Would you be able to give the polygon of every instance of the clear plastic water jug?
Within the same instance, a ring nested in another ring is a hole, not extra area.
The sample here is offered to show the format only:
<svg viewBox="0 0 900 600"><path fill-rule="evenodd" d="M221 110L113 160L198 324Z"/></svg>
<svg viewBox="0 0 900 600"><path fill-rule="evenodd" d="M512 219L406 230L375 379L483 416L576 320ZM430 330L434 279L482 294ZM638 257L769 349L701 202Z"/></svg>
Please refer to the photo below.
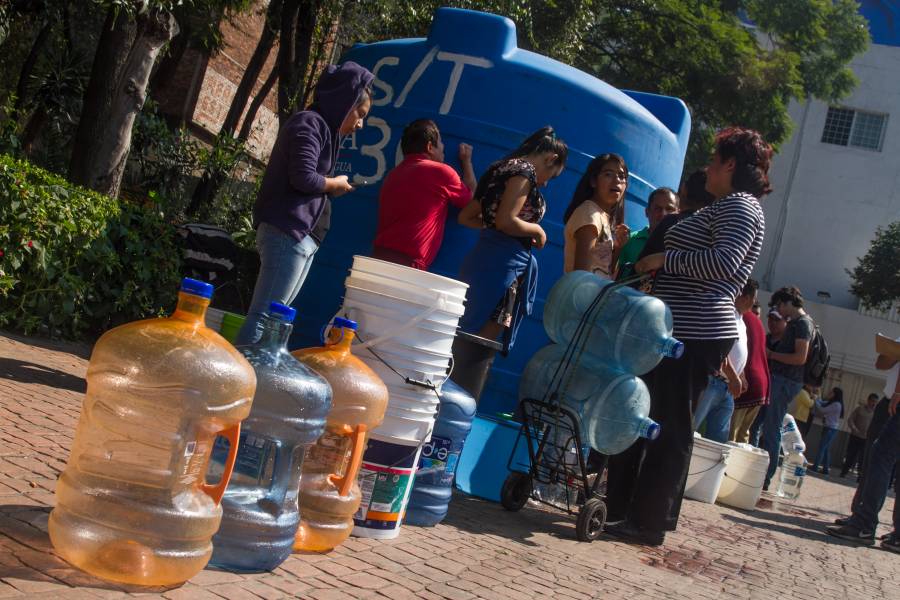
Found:
<svg viewBox="0 0 900 600"><path fill-rule="evenodd" d="M295 357L321 374L331 385L333 393L333 407L328 416L325 432L312 448L304 465L300 488L301 521L294 544L296 550L326 552L340 544L350 535L354 525L353 516L359 508L361 493L357 478L369 432L382 422L388 402L388 390L380 378L365 364L350 352L357 325L354 321L336 317L324 347L317 347L294 351Z"/></svg>
<svg viewBox="0 0 900 600"><path fill-rule="evenodd" d="M791 451L783 460L780 472L779 484L777 492L777 496L789 499L794 499L799 497L801 487L805 478L807 461L803 453L804 447L800 444L795 444Z"/></svg>
<svg viewBox="0 0 900 600"><path fill-rule="evenodd" d="M219 527L222 511L219 504L231 474L241 422L249 413L256 384L255 372L245 358L219 335L203 324L213 287L206 283L184 279L175 311L171 317L138 321L110 330L95 343L87 373L87 392L69 461L57 484L57 504L49 519L49 535L57 553L69 562L95 576L124 583L143 585L170 585L186 581L206 566L212 552L211 539ZM217 434L228 438L235 448L226 457L224 473L216 485L206 484L204 477Z"/></svg>
<svg viewBox="0 0 900 600"><path fill-rule="evenodd" d="M627 373L642 375L653 369L663 357L679 358L684 351L683 343L672 337L672 314L661 300L625 286L609 292L599 308L591 312L593 326L583 350L604 363ZM544 310L544 327L551 340L559 344L568 344L575 336L583 316L603 289L614 282L585 271L573 271L563 276L550 291Z"/></svg>
<svg viewBox="0 0 900 600"><path fill-rule="evenodd" d="M787 455L794 451L796 447L800 447L799 453L805 452L806 448L804 441L794 418L791 414L787 413L783 419L781 431L781 443L783 452Z"/></svg>
<svg viewBox="0 0 900 600"><path fill-rule="evenodd" d="M447 514L457 465L476 412L476 402L472 395L451 380L443 382L440 392L440 406L432 437L423 447L403 523L417 526L434 526L441 522Z"/></svg>
<svg viewBox="0 0 900 600"><path fill-rule="evenodd" d="M327 415L332 403L332 393L328 382L289 353L286 347L296 313L294 309L278 303L272 303L260 324L261 336L257 342L237 347L256 371L257 387L250 416L244 421L233 476L223 499L223 517L221 526L213 541L212 564L237 571L271 571L290 556L300 520L298 512L298 494L302 466L308 449L323 433ZM223 469L229 449L224 439L219 438L210 468L210 477Z"/></svg>
<svg viewBox="0 0 900 600"><path fill-rule="evenodd" d="M637 377L612 369L596 357L584 353L568 381L560 387L558 396L546 397L544 392L552 385L553 390L557 387L553 380L563 372L567 355L565 346L552 344L537 352L524 369L519 392L520 399L529 398L562 403L581 417L584 441L599 452L609 455L617 454L630 447L639 436L654 440L659 435L659 425L649 418L650 398L645 384Z"/></svg>

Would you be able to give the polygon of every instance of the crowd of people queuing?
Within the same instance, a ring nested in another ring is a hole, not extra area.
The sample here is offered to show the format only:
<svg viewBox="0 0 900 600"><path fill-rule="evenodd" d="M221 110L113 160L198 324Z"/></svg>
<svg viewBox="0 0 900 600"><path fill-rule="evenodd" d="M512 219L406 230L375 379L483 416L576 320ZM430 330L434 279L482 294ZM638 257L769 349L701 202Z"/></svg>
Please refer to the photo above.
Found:
<svg viewBox="0 0 900 600"><path fill-rule="evenodd" d="M749 277L762 249L765 225L760 200L771 191L768 175L773 150L758 132L736 127L719 132L710 165L688 176L679 190L657 188L647 200L647 227L632 234L625 224L625 196L629 181L627 161L615 153L600 153L587 167L564 214L564 271L585 270L610 279L655 272L653 291L672 311L675 337L686 345L681 359L666 358L643 378L651 395L650 417L662 426L658 440L640 440L622 454L609 458L607 534L656 546L677 526L696 428L712 440L757 443L771 455L764 489L768 489L779 462L782 422L790 406L807 434L814 414L823 418L824 430L814 466L828 472L830 446L844 412L842 391L836 387L821 400L804 380L804 370L816 325L806 312L800 289L786 286L772 294L766 332L761 322L756 283ZM444 163L445 149L437 123L422 118L407 125L401 138L402 162L387 174L381 189L373 257L427 271L440 248L449 206L459 208L458 223L479 230L478 240L463 260L458 278L470 285L465 312L459 326L464 331L503 343L504 354L513 345L520 322L533 310L539 266L534 254L548 243L542 222L548 207L541 190L565 169L569 149L551 126L530 134L514 151L490 165L477 181L472 165L473 147L461 143L457 151L463 175ZM261 267L249 313L237 342L253 341L263 312L270 301L293 302L330 227L331 199L355 190L345 175L333 175L342 138L360 128L371 106L372 73L353 62L328 67L319 80L311 107L292 116L278 134L254 210ZM880 355L878 368L892 369L883 400L869 399L865 414L854 410L851 426L855 441L842 470L862 465L852 516L828 531L838 536L874 541L874 526L898 451L897 362ZM897 550L898 509L894 509L894 531L884 543Z"/></svg>

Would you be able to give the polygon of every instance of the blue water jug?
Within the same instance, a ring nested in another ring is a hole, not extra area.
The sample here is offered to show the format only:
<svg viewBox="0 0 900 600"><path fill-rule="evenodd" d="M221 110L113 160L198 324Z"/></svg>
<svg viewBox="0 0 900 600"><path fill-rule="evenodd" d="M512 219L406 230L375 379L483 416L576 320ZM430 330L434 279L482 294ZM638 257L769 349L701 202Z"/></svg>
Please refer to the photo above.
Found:
<svg viewBox="0 0 900 600"><path fill-rule="evenodd" d="M274 569L290 555L299 524L298 493L302 464L307 450L323 433L327 414L331 407L331 389L327 381L289 354L286 345L295 315L295 309L273 302L262 324L262 335L256 343L237 347L256 371L257 386L252 410L242 427L237 457L231 481L224 495L222 524L214 538L211 564L237 571L264 571ZM220 469L227 454L227 445L219 437L211 462L211 470Z"/></svg>
<svg viewBox="0 0 900 600"><path fill-rule="evenodd" d="M672 316L667 306L660 300L623 285L609 292L597 310L591 312L593 325L584 350L604 363L624 372L639 375L649 372L665 357L679 358L684 352L684 344L672 337ZM544 311L544 327L549 337L558 344L568 344L574 337L583 316L603 289L614 282L585 271L574 271L563 276L551 289Z"/></svg>
<svg viewBox="0 0 900 600"><path fill-rule="evenodd" d="M612 369L594 356L583 354L577 366L570 366L571 377L566 377L568 384L559 388L560 395L554 399L569 408L581 417L583 441L601 453L609 455L621 453L634 443L638 436L654 440L660 432L659 424L649 418L650 396L645 384L637 377ZM566 367L562 362L568 358L565 345L551 344L538 352L529 362L524 371L519 391L520 399L528 398L543 400L548 388L557 389L555 382Z"/></svg>
<svg viewBox="0 0 900 600"><path fill-rule="evenodd" d="M476 410L476 401L470 394L450 380L445 380L440 393L440 408L431 439L423 448L403 523L418 526L434 526L441 522L447 514L457 465L466 439L471 429Z"/></svg>

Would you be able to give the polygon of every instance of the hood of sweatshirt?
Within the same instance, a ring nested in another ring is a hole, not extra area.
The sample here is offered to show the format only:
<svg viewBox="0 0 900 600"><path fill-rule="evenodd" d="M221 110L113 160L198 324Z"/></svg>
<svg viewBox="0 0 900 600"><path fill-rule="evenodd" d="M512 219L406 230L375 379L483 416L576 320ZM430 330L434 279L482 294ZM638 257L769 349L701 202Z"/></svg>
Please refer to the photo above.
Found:
<svg viewBox="0 0 900 600"><path fill-rule="evenodd" d="M348 61L338 65L329 65L321 75L315 89L313 102L310 108L320 114L325 120L330 130L336 134L345 117L350 113L359 98L362 91L370 86L375 76L366 69L355 62Z"/></svg>

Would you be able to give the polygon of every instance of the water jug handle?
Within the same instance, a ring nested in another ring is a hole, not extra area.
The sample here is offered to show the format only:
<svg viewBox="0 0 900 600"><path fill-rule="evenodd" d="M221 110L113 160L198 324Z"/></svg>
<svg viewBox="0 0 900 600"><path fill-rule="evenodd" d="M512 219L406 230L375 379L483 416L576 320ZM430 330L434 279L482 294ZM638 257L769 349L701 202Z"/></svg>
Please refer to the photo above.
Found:
<svg viewBox="0 0 900 600"><path fill-rule="evenodd" d="M224 465L224 469L219 483L213 485L204 483L200 485L200 489L212 498L218 506L223 496L226 488L230 480L236 460L238 450L240 434L240 422L233 426L220 432L219 435L225 438L229 441L229 452Z"/></svg>
<svg viewBox="0 0 900 600"><path fill-rule="evenodd" d="M367 429L366 425L358 425L355 430L350 433L352 437L352 448L350 461L343 477L336 474L329 475L329 481L337 487L340 496L347 496L350 492L359 470L365 446L365 437Z"/></svg>

